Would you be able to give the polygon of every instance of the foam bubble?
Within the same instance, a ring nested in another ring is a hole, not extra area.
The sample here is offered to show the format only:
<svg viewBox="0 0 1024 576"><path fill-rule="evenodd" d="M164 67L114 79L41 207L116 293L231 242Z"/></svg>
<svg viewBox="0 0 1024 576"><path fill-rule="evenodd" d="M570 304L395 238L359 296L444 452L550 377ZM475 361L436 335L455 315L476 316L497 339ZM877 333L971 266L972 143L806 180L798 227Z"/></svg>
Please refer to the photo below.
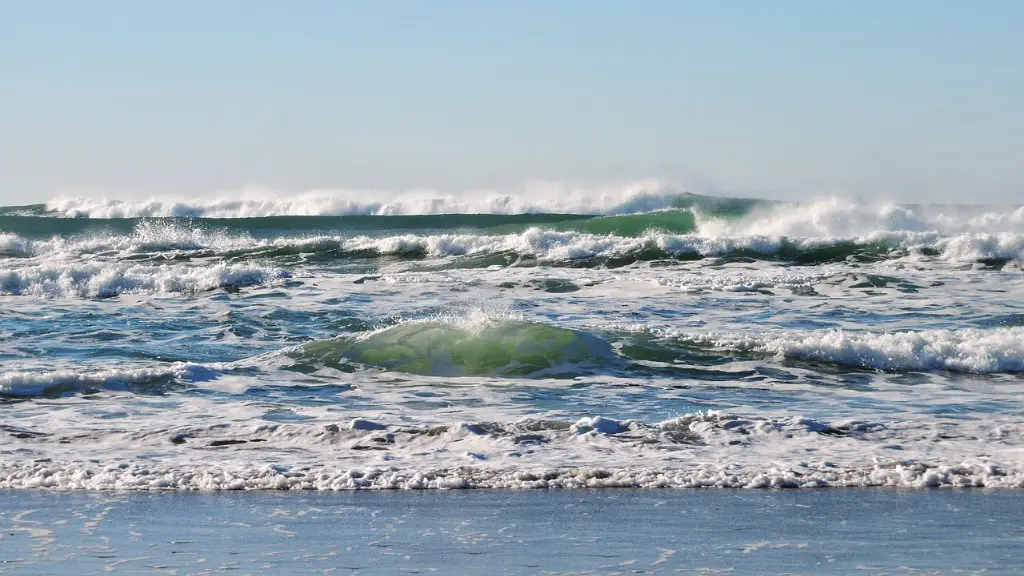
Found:
<svg viewBox="0 0 1024 576"><path fill-rule="evenodd" d="M334 365L354 363L400 372L433 376L488 375L518 377L532 377L556 375L579 375L587 366L615 364L617 358L609 343L591 334L539 323L513 320L497 321L481 313L480 318L457 321L408 322L363 335L309 343L287 352L302 365Z"/></svg>

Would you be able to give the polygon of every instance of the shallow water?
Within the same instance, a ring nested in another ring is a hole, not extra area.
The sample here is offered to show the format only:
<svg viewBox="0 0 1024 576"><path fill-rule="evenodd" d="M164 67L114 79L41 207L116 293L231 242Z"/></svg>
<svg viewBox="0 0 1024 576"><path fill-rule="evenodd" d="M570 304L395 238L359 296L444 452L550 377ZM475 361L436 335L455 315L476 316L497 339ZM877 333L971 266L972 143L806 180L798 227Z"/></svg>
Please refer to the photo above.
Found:
<svg viewBox="0 0 1024 576"><path fill-rule="evenodd" d="M593 203L530 205L521 199L480 201L335 198L119 203L61 199L48 205L0 209L0 486L110 489L566 487L605 486L686 487L959 486L1024 488L1024 208L868 205L832 200L800 205L635 192ZM490 209L494 214L435 214L454 209ZM568 213L532 213L534 207Z"/></svg>
<svg viewBox="0 0 1024 576"><path fill-rule="evenodd" d="M0 493L0 574L202 573L207 574L386 574L409 573L470 574L710 574L722 572L744 574L950 574L961 573L1014 574L1024 570L1024 532L1019 521L1023 492L853 490L837 491L682 491L592 490L584 491L473 491L398 493L86 493Z"/></svg>

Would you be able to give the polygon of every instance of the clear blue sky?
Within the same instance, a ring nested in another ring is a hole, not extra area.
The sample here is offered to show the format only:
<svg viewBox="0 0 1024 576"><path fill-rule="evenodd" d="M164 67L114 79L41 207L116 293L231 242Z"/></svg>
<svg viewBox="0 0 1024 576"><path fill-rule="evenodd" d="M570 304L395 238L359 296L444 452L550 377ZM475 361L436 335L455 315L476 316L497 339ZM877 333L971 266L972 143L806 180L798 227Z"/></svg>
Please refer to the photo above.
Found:
<svg viewBox="0 0 1024 576"><path fill-rule="evenodd" d="M699 1L506 0L228 1L0 1L0 204L39 202L67 189L96 189L127 197L154 194L194 195L257 183L295 192L316 187L434 187L445 191L542 179L589 181L658 176L681 179L713 192L791 198L827 193L919 200L1024 201L1024 2L915 0Z"/></svg>

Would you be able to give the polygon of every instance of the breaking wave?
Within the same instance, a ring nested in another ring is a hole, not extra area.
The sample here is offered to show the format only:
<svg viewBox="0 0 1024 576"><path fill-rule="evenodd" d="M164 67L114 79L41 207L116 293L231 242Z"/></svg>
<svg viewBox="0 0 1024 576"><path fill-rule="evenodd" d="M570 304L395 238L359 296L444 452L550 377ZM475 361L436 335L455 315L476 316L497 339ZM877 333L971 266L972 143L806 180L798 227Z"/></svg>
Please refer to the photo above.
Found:
<svg viewBox="0 0 1024 576"><path fill-rule="evenodd" d="M0 268L0 295L29 296L63 298L104 298L130 294L188 294L222 288L231 289L272 283L287 277L286 273L276 268L249 264L228 264L222 262L204 266L174 267L143 264L135 265L97 262L69 263L57 262L9 269Z"/></svg>
<svg viewBox="0 0 1024 576"><path fill-rule="evenodd" d="M1024 327L1008 327L1006 328L910 331L883 333L863 333L835 330L771 334L736 333L730 334L696 333L691 334L657 333L661 336L684 345L720 353L744 353L763 354L793 359L835 364L850 367L887 371L935 370L974 373L1024 373Z"/></svg>
<svg viewBox="0 0 1024 576"><path fill-rule="evenodd" d="M10 233L0 233L0 258L76 258L84 254L106 259L138 260L143 255L159 256L158 260L204 258L254 259L299 256L321 260L352 258L396 257L410 259L437 259L455 257L491 258L483 264L508 264L538 261L554 264L580 262L614 266L655 259L698 259L706 257L740 257L808 263L839 262L847 260L874 261L911 256L931 257L950 262L1001 262L1024 259L1024 233L1003 232L997 233L967 232L947 236L934 232L876 232L863 237L802 237L778 235L703 235L699 233L679 233L650 228L634 234L600 233L536 225L515 232L457 231L436 233L336 234L311 233L307 235L264 238L245 232L195 226L184 222L145 220L125 234L96 233L87 235L41 239ZM572 225L578 228L622 225L586 220Z"/></svg>
<svg viewBox="0 0 1024 576"><path fill-rule="evenodd" d="M874 261L916 254L948 261L994 263L1024 259L1024 207L914 206L858 203L835 198L799 204L666 193L650 182L611 191L559 192L498 201L485 195L458 197L457 203L427 202L415 194L388 196L396 205L372 201L360 208L351 204L367 195L344 193L326 196L348 208L312 208L310 197L276 196L259 200L204 200L204 204L59 199L36 209L35 218L0 210L0 257L22 258L43 255L112 254L119 257L148 253L183 252L186 257L207 256L254 257L311 254L329 258L389 256L408 258L439 258L469 256L508 257L496 263L509 264L523 258L552 262L591 260L596 264L618 265L659 258L691 259L718 255L813 263L847 260ZM40 215L88 216L84 219L44 218ZM142 215L174 218L131 219Z"/></svg>
<svg viewBox="0 0 1024 576"><path fill-rule="evenodd" d="M148 390L159 391L161 387L178 382L208 380L216 374L213 370L198 364L178 363L163 368L116 368L96 370L14 371L0 372L0 397L27 397L52 396L95 389L144 391Z"/></svg>
<svg viewBox="0 0 1024 576"><path fill-rule="evenodd" d="M404 215L419 214L511 214L534 213L621 214L643 212L672 207L681 193L668 189L662 181L645 180L600 187L580 187L561 182L533 182L512 194L491 190L473 190L457 194L426 190L393 191L356 189L316 190L298 194L292 194L257 188L205 198L152 198L144 200L114 200L103 198L62 196L45 203L45 214L54 216L82 218L186 217L209 218L244 218L274 216Z"/></svg>
<svg viewBox="0 0 1024 576"><path fill-rule="evenodd" d="M528 418L513 422L499 421L430 423L410 417L391 423L362 418L305 423L155 422L133 429L85 429L72 434L50 427L2 424L0 430L9 443L52 456L45 458L1 458L0 488L42 488L102 490L305 490L416 489L691 488L816 488L829 487L968 488L1024 488L1024 469L1011 459L971 456L980 444L996 439L1015 447L1021 445L1021 426L994 422L962 423L962 429L899 421L819 420L797 415L746 417L719 411L702 411L655 423L620 421L593 414L576 420ZM892 450L900 441L908 444L903 450ZM147 458L131 457L143 450Z"/></svg>

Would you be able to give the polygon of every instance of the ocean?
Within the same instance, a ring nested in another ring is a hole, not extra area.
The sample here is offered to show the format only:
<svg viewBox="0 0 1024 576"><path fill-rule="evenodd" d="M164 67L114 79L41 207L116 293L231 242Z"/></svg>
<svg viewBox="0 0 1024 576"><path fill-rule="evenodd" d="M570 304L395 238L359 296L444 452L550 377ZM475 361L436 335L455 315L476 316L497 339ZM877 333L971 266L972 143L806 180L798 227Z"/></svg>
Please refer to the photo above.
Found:
<svg viewBox="0 0 1024 576"><path fill-rule="evenodd" d="M0 208L0 488L90 490L303 490L492 488L1024 488L1024 207L896 204L829 198L798 203L694 195L643 187L513 196L354 192L113 201L63 196L45 204Z"/></svg>

